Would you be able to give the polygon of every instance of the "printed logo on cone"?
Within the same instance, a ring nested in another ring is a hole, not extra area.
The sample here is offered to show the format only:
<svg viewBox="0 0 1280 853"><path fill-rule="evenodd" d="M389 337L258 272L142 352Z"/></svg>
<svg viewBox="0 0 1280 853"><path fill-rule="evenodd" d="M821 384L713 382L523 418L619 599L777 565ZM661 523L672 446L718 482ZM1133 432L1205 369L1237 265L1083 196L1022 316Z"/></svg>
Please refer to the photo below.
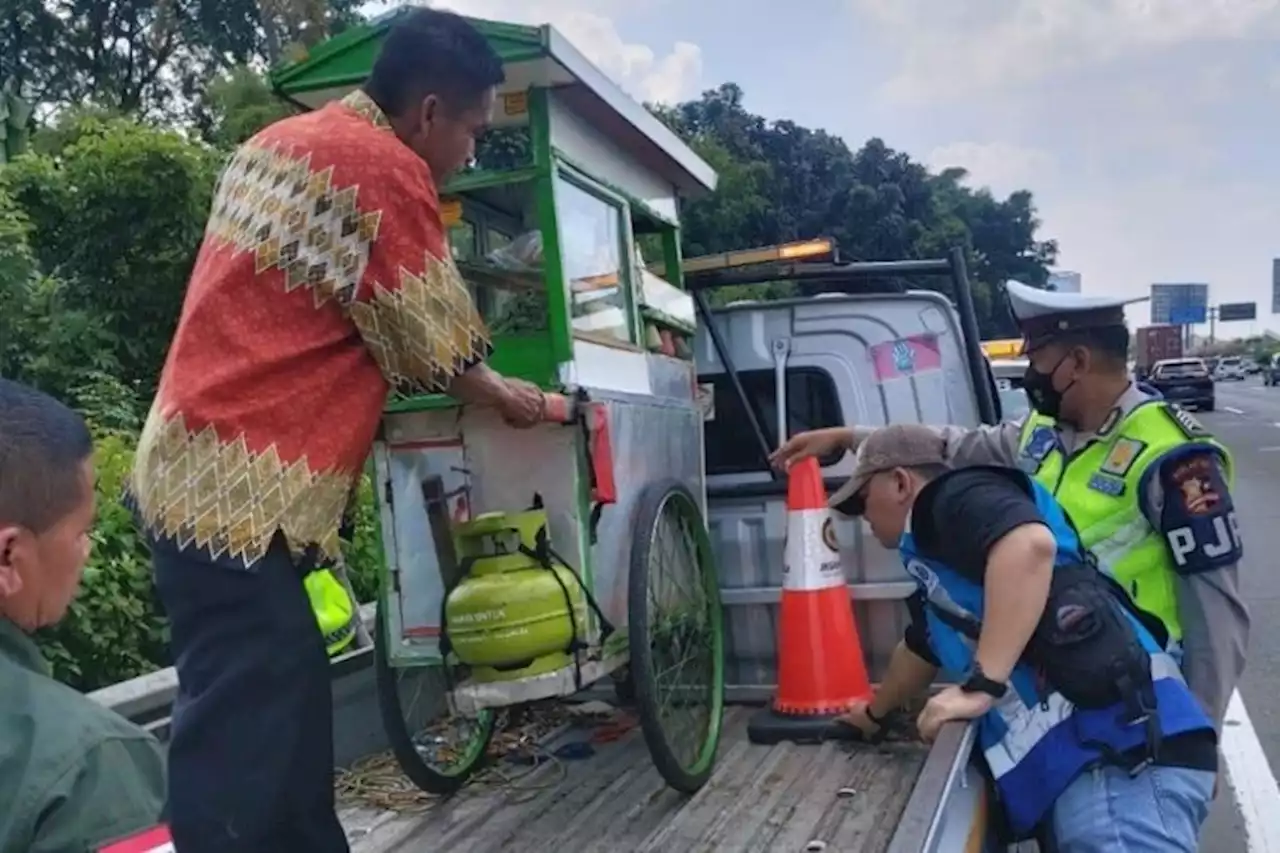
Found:
<svg viewBox="0 0 1280 853"><path fill-rule="evenodd" d="M784 588L794 590L821 590L844 585L846 581L840 560L832 522L828 510L792 510L789 515L784 564Z"/></svg>

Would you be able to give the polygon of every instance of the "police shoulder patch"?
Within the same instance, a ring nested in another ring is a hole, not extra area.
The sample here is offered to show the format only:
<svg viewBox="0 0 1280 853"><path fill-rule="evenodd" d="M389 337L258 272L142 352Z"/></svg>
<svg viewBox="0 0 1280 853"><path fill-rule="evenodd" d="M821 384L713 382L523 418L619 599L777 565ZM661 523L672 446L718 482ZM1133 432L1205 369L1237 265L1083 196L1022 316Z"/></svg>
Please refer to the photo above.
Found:
<svg viewBox="0 0 1280 853"><path fill-rule="evenodd" d="M1184 434L1188 438L1202 438L1210 435L1209 431L1202 425L1200 421L1180 406L1166 403L1161 408L1170 419Z"/></svg>

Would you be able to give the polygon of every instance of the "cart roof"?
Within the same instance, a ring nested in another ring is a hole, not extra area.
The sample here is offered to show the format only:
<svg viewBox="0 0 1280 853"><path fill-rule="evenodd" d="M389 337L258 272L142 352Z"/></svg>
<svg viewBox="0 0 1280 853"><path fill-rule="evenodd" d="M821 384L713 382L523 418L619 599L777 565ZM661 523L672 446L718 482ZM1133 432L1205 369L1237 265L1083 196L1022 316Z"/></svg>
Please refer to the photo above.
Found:
<svg viewBox="0 0 1280 853"><path fill-rule="evenodd" d="M527 26L469 18L502 58L507 76L500 93L526 92L530 87L565 87L564 98L605 134L631 153L643 165L667 180L686 196L700 195L716 188L716 172L671 131L588 60L551 25ZM344 95L365 81L379 50L384 35L395 21L414 7L403 6L315 46L300 60L276 68L269 76L273 88L279 95L312 109Z"/></svg>

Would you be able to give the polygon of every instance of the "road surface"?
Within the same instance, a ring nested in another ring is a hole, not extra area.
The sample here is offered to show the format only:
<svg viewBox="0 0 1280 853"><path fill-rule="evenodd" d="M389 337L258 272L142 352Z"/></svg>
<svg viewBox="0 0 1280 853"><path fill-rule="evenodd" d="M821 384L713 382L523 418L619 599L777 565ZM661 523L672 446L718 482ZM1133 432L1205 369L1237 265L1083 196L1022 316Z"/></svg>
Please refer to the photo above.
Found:
<svg viewBox="0 0 1280 853"><path fill-rule="evenodd" d="M1216 411L1198 416L1232 450L1236 464L1235 502L1244 539L1245 557L1242 566L1243 593L1251 612L1252 622L1248 664L1238 692L1249 724L1231 712L1222 740L1228 753L1228 772L1237 777L1219 799L1204 832L1201 849L1207 853L1280 852L1280 798L1275 785L1272 767L1280 767L1280 566L1280 424L1280 388L1267 388L1256 375L1241 382L1218 382Z"/></svg>

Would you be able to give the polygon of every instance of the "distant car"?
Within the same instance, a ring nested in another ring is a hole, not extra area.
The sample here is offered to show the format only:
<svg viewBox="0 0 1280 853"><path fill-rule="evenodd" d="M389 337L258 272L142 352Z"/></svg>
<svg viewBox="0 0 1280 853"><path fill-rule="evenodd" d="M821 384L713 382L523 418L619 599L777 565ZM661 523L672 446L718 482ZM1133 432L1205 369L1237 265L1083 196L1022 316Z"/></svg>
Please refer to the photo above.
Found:
<svg viewBox="0 0 1280 853"><path fill-rule="evenodd" d="M1220 358L1214 371L1214 378L1219 381L1244 381L1246 374L1243 358L1236 356Z"/></svg>
<svg viewBox="0 0 1280 853"><path fill-rule="evenodd" d="M1021 419L1030 412L1030 403L1023 386L1024 377L1030 361L1023 359L997 359L989 362L1001 406L1002 418L1006 421Z"/></svg>
<svg viewBox="0 0 1280 853"><path fill-rule="evenodd" d="M1204 361L1198 358L1165 359L1155 363L1147 381L1169 401L1211 413L1215 407L1215 386L1213 376Z"/></svg>

